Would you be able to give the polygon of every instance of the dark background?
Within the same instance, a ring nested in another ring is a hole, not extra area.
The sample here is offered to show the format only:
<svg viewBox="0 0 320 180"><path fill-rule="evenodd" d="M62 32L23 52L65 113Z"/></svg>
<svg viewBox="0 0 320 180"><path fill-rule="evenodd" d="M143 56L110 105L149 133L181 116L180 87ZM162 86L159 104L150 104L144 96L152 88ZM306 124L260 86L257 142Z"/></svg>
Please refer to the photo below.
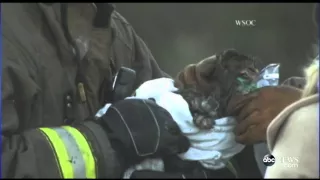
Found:
<svg viewBox="0 0 320 180"><path fill-rule="evenodd" d="M234 48L243 53L257 56L261 61L263 66L270 63L277 62L281 62L281 80L290 76L302 75L302 69L317 52L317 35L316 27L313 20L313 15L314 3L116 3L117 10L132 24L136 31L145 41L153 53L159 64L162 69L173 76L187 64L196 62L219 51L229 48ZM240 27L235 25L235 20L241 20L244 19L256 20L256 27Z"/></svg>

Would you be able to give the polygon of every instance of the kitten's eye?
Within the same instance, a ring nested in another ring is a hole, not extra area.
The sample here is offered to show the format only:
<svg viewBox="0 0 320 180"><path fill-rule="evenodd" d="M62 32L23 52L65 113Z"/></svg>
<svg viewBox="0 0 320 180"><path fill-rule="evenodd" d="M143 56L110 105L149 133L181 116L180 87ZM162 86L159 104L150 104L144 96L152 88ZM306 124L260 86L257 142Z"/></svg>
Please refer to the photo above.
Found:
<svg viewBox="0 0 320 180"><path fill-rule="evenodd" d="M241 71L240 76L245 79L250 79L250 78L246 72L242 72Z"/></svg>
<svg viewBox="0 0 320 180"><path fill-rule="evenodd" d="M190 110L191 113L193 117L197 117L199 114L200 113L196 110Z"/></svg>
<svg viewBox="0 0 320 180"><path fill-rule="evenodd" d="M258 73L258 70L252 67L249 67L248 70L249 72L254 74Z"/></svg>
<svg viewBox="0 0 320 180"><path fill-rule="evenodd" d="M247 80L251 80L253 77L257 75L258 71L258 70L252 67L250 67L246 68L247 69L241 71L239 76Z"/></svg>

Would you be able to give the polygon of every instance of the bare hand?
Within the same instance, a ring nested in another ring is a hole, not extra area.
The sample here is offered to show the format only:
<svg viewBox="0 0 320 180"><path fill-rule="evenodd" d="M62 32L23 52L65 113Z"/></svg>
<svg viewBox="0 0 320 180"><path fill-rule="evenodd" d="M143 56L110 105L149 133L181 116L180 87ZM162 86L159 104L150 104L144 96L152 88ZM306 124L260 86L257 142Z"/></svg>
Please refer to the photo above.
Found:
<svg viewBox="0 0 320 180"><path fill-rule="evenodd" d="M266 141L266 131L268 126L273 119L284 109L289 105L299 99L301 95L301 91L295 88L287 86L275 86L271 87L265 87L244 96L243 95L239 96L232 97L228 105L227 111L230 116L235 116L238 122L239 123L235 129L236 141L243 144L254 144L259 142Z"/></svg>

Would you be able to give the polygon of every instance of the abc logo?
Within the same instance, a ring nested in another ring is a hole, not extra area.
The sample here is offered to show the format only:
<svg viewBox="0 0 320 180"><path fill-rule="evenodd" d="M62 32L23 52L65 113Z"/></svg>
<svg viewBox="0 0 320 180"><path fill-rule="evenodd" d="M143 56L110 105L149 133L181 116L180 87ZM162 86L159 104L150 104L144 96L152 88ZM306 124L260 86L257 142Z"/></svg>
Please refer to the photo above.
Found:
<svg viewBox="0 0 320 180"><path fill-rule="evenodd" d="M275 163L275 159L276 160L274 156L270 154L268 154L264 156L263 161L264 165L267 166L271 166Z"/></svg>

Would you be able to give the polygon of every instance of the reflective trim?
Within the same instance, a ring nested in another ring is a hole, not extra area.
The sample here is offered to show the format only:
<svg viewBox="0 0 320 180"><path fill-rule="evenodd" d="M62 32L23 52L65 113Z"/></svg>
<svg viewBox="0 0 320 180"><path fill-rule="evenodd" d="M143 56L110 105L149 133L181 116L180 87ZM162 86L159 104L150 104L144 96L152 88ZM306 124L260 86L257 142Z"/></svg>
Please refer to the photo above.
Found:
<svg viewBox="0 0 320 180"><path fill-rule="evenodd" d="M76 129L69 126L65 126L64 128L74 137L77 144L81 148L79 148L82 155L82 157L85 163L85 167L86 177L89 178L96 178L96 173L95 160L91 150L91 148L84 136Z"/></svg>
<svg viewBox="0 0 320 180"><path fill-rule="evenodd" d="M89 145L84 136L76 129L69 126L63 126L65 127L53 128L40 128L40 129L51 143L52 147L55 152L57 161L61 170L62 178L96 178L96 174L95 161Z"/></svg>
<svg viewBox="0 0 320 180"><path fill-rule="evenodd" d="M233 176L234 174L236 178L239 178L238 173L236 169L232 163L231 161L228 161L226 165L227 169L233 173Z"/></svg>

